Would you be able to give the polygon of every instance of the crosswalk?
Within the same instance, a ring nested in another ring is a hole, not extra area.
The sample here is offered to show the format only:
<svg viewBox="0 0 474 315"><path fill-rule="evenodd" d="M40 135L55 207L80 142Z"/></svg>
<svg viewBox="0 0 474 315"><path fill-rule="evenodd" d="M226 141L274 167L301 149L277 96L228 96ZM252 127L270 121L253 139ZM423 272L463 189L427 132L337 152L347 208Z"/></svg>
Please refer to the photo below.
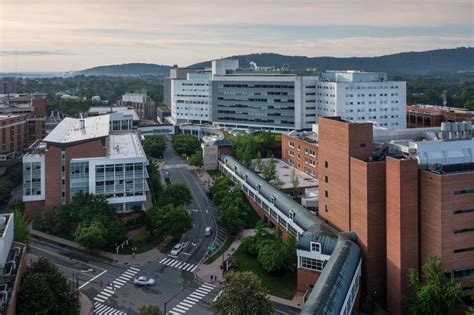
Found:
<svg viewBox="0 0 474 315"><path fill-rule="evenodd" d="M197 265L189 263L183 262L179 260L167 257L168 258L164 258L158 262L160 263L167 266L185 271L192 272L197 268Z"/></svg>
<svg viewBox="0 0 474 315"><path fill-rule="evenodd" d="M169 312L169 314L174 315L179 315L184 314L187 312L197 303L213 290L216 288L214 285L207 283L203 283L199 288L194 291L182 301L172 308Z"/></svg>
<svg viewBox="0 0 474 315"><path fill-rule="evenodd" d="M114 293L114 291L118 290L119 289L140 271L140 269L133 267L131 267L125 271L110 284L94 297L94 300L98 302L103 303L109 299Z"/></svg>
<svg viewBox="0 0 474 315"><path fill-rule="evenodd" d="M125 315L128 314L124 312L105 305L98 302L95 302L94 305L94 309L93 314L96 315Z"/></svg>

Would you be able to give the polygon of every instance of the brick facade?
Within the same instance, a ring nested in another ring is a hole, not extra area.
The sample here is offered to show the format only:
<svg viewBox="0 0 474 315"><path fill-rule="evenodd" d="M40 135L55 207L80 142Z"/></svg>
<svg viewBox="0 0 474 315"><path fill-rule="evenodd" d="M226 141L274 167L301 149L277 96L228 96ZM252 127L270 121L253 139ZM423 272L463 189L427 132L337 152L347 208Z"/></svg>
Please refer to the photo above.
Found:
<svg viewBox="0 0 474 315"><path fill-rule="evenodd" d="M387 237L387 306L389 311L393 314L402 314L402 296L409 294L408 276L408 272L410 268L418 269L419 265L418 256L419 252L418 243L419 238L418 231L418 165L417 160L398 159L387 157L386 162L387 209L386 220L387 229L386 233Z"/></svg>
<svg viewBox="0 0 474 315"><path fill-rule="evenodd" d="M27 137L26 117L22 115L7 117L9 116L0 117L0 154L5 154L10 153L21 154L24 147L26 143Z"/></svg>
<svg viewBox="0 0 474 315"><path fill-rule="evenodd" d="M298 268L297 273L297 291L301 292L305 292L312 288L318 279L320 275L320 272L314 271L308 269Z"/></svg>
<svg viewBox="0 0 474 315"><path fill-rule="evenodd" d="M318 166L317 161L318 151L318 147L317 143L310 143L304 140L286 134L282 134L281 139L281 144L282 160L287 163L291 165L301 171L313 177L318 178Z"/></svg>

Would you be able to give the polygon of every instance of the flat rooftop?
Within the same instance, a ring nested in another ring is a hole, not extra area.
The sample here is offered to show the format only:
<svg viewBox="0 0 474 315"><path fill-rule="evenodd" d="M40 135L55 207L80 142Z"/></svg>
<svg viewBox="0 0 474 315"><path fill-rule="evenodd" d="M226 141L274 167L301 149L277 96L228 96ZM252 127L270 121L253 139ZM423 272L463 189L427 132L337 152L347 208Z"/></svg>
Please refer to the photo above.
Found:
<svg viewBox="0 0 474 315"><path fill-rule="evenodd" d="M276 166L276 170L278 181L275 180L271 181L272 184L277 186L279 189L284 190L293 189L292 174L294 174L298 179L298 188L306 188L315 187L319 186L319 181L316 179L293 167L279 159L274 159ZM262 159L262 163L268 163L271 159ZM258 174L262 177L261 173Z"/></svg>
<svg viewBox="0 0 474 315"><path fill-rule="evenodd" d="M124 115L131 115L133 120L136 121L140 120L137 114L133 108L131 107L121 106L109 107L106 106L102 107L90 107L88 111L89 114L104 115L104 114L115 113L120 113Z"/></svg>
<svg viewBox="0 0 474 315"><path fill-rule="evenodd" d="M135 133L129 132L123 132L121 133L113 133L109 135L108 140L107 156L110 158L130 158L139 157L146 158L143 148L138 137Z"/></svg>
<svg viewBox="0 0 474 315"><path fill-rule="evenodd" d="M317 143L317 133L312 131L297 131L295 130L288 133L286 134L289 136L297 139L302 140L309 143Z"/></svg>
<svg viewBox="0 0 474 315"><path fill-rule="evenodd" d="M45 142L60 143L70 143L87 140L109 136L109 128L110 115L101 115L97 116L84 118L73 118L67 117L62 120L44 139ZM85 125L81 126L81 120L82 120Z"/></svg>

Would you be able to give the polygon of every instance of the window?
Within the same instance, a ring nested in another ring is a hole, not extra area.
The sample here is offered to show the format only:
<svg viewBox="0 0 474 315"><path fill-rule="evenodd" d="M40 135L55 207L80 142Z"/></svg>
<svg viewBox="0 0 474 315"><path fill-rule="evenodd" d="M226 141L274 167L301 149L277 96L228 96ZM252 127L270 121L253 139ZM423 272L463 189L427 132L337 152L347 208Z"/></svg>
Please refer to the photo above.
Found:
<svg viewBox="0 0 474 315"><path fill-rule="evenodd" d="M327 198L329 194L327 190L325 192L325 197Z"/></svg>
<svg viewBox="0 0 474 315"><path fill-rule="evenodd" d="M474 232L474 228L466 228L464 229L454 230L454 234L464 233L469 232Z"/></svg>
<svg viewBox="0 0 474 315"><path fill-rule="evenodd" d="M474 247L469 247L471 248L454 249L453 252L455 253L459 253L471 251L474 251Z"/></svg>
<svg viewBox="0 0 474 315"><path fill-rule="evenodd" d="M274 204L276 199L274 196L271 196L271 203Z"/></svg>
<svg viewBox="0 0 474 315"><path fill-rule="evenodd" d="M318 271L322 271L324 267L325 263L324 261L310 258L305 257L301 257L301 266L302 268L314 270Z"/></svg>
<svg viewBox="0 0 474 315"><path fill-rule="evenodd" d="M470 209L455 210L454 213L455 214L461 214L474 212L474 208L468 208Z"/></svg>
<svg viewBox="0 0 474 315"><path fill-rule="evenodd" d="M328 161L325 161L324 165L325 163L325 168L328 168Z"/></svg>
<svg viewBox="0 0 474 315"><path fill-rule="evenodd" d="M474 188L470 189L466 189L454 191L453 194L456 195L465 194L474 193Z"/></svg>
<svg viewBox="0 0 474 315"><path fill-rule="evenodd" d="M289 217L291 221L294 221L295 213L296 212L290 211L289 212Z"/></svg>
<svg viewBox="0 0 474 315"><path fill-rule="evenodd" d="M365 145L367 144L364 143L360 144L361 149L362 148L365 148L367 146Z"/></svg>
<svg viewBox="0 0 474 315"><path fill-rule="evenodd" d="M325 211L328 212L329 210L328 206L327 205L326 203L325 206Z"/></svg>
<svg viewBox="0 0 474 315"><path fill-rule="evenodd" d="M311 242L311 250L312 252L316 252L320 253L321 249L321 244L318 242Z"/></svg>
<svg viewBox="0 0 474 315"><path fill-rule="evenodd" d="M328 176L325 176L325 183L328 183Z"/></svg>

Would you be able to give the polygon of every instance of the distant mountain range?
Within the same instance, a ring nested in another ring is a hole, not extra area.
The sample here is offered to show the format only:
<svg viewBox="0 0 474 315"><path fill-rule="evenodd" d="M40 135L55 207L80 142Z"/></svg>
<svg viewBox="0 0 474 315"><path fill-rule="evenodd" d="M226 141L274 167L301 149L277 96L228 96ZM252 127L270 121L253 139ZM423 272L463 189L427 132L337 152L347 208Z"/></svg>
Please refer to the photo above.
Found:
<svg viewBox="0 0 474 315"><path fill-rule="evenodd" d="M95 75L118 76L133 76L148 75L165 76L169 75L170 66L164 65L141 63L130 63L128 64L112 65L100 66L78 71L74 74L79 75Z"/></svg>
<svg viewBox="0 0 474 315"><path fill-rule="evenodd" d="M453 49L442 49L419 52L407 52L375 57L350 57L346 58L326 57L287 56L278 54L267 53L233 56L230 58L235 58L239 60L240 67L244 68L248 68L251 61L262 67L275 67L280 68L285 64L289 65L289 69L294 70L305 70L309 68L316 68L319 70L350 70L381 71L393 74L421 74L467 72L474 71L474 47L461 47ZM192 65L194 67L209 67L211 64L210 60Z"/></svg>

